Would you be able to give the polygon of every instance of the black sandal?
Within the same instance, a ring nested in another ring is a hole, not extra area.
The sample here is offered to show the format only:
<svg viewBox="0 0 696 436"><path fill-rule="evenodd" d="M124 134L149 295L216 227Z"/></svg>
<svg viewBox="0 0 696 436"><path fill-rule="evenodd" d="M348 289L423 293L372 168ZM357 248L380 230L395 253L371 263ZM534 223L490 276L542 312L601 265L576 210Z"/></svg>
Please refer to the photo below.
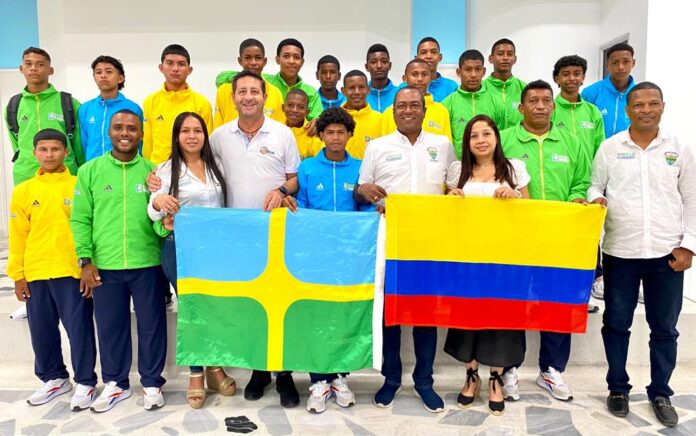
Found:
<svg viewBox="0 0 696 436"><path fill-rule="evenodd" d="M467 390L467 389L471 382L476 384L475 392L473 396L465 396L460 392L457 398L457 407L464 409L469 407L473 404L475 397L479 395L480 390L481 386L481 380L478 374L478 369L467 368L466 382L462 390Z"/></svg>
<svg viewBox="0 0 696 436"><path fill-rule="evenodd" d="M499 373L496 371L490 373L489 384L489 409L491 414L496 416L500 416L503 412L505 408L505 403L504 399L500 401L494 401L490 400L490 395L497 390L502 391L503 381ZM495 386L497 382L498 386Z"/></svg>

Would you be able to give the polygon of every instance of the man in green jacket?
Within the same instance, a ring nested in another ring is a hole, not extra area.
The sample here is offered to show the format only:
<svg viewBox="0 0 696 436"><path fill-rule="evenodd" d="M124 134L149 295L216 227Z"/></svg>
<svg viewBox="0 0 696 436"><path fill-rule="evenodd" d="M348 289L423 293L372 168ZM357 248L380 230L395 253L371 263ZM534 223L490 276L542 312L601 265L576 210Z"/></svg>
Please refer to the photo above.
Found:
<svg viewBox="0 0 696 436"><path fill-rule="evenodd" d="M18 70L25 76L26 86L22 91L17 110L16 120L9 120L8 115L9 104L5 112L5 120L8 126L12 125L14 121L18 127L17 133L10 131L10 139L14 154L13 161L13 181L15 186L24 181L33 177L39 168L39 164L33 153L33 138L39 130L49 128L59 130L68 136L68 154L65 159L64 163L72 175L77 174L77 167L85 162L83 150L80 144L80 134L77 114L80 103L76 100L71 98L73 119L75 124L72 136L66 134L66 116L63 112L61 101L61 94L49 82L49 78L54 72L49 54L41 48L30 47L23 51L22 62Z"/></svg>
<svg viewBox="0 0 696 436"><path fill-rule="evenodd" d="M486 70L483 55L477 50L470 49L463 52L459 59L459 67L456 71L461 81L461 87L445 98L442 102L449 112L453 143L457 157L461 159L462 136L468 121L476 115L483 114L490 116L496 123L501 130L507 127L507 116L503 106L497 102L493 94L489 92L486 84L482 80Z"/></svg>
<svg viewBox="0 0 696 436"><path fill-rule="evenodd" d="M586 194L590 184L589 174L590 160L585 148L581 147L577 139L566 130L552 125L551 118L554 108L553 92L551 86L546 82L539 80L530 83L522 90L519 110L523 117L523 122L501 132L501 140L506 157L522 160L526 165L531 181L528 186L530 198L540 200L567 201L586 204ZM565 370L570 354L571 334L541 332L539 359L540 374L536 381L538 385L548 390L554 398L567 402L573 398L570 390L560 374ZM516 368L507 368L503 376L504 384L503 389L505 397L510 400L519 400L519 392Z"/></svg>
<svg viewBox="0 0 696 436"><path fill-rule="evenodd" d="M493 44L488 60L492 64L494 69L491 74L484 82L497 101L505 107L507 113L512 114L512 118L508 120L511 125L521 123L522 117L517 109L520 103L520 98L522 90L526 84L521 80L513 76L512 69L517 60L515 44L509 39L503 38Z"/></svg>
<svg viewBox="0 0 696 436"><path fill-rule="evenodd" d="M161 374L165 364L167 336L163 276L160 265L160 239L155 233L147 211L149 196L146 179L155 166L138 155L138 146L143 136L142 123L138 115L126 108L115 113L110 120L109 135L112 142L112 151L85 164L78 172L71 221L77 255L82 271L81 288L93 290L94 308L104 389L92 406L94 412L107 412L118 402L131 396L128 376L132 361L130 301L132 297L138 325L138 367L144 392L144 406L147 411L165 405L160 387L166 382Z"/></svg>

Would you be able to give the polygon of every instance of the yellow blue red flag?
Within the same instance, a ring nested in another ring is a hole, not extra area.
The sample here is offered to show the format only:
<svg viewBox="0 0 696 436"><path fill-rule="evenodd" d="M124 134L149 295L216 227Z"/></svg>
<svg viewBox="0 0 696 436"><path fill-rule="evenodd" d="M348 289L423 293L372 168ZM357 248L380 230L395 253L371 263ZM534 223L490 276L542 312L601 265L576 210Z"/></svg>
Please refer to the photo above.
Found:
<svg viewBox="0 0 696 436"><path fill-rule="evenodd" d="M176 218L175 225L179 299L176 360L179 365L217 365L269 370L294 370L324 373L345 372L377 366L381 355L372 351L382 345L373 343L373 325L377 326L375 337L379 341L381 329L381 307L373 311L379 217L375 213L329 212L301 209L296 213L288 213L287 209L276 209L269 213L257 210L237 209L183 208Z"/></svg>
<svg viewBox="0 0 696 436"><path fill-rule="evenodd" d="M594 276L598 244L605 211L601 206L534 200L510 200L448 196L388 195L386 204L387 218L385 291L385 323L470 329L517 329L580 333L586 329L588 299Z"/></svg>

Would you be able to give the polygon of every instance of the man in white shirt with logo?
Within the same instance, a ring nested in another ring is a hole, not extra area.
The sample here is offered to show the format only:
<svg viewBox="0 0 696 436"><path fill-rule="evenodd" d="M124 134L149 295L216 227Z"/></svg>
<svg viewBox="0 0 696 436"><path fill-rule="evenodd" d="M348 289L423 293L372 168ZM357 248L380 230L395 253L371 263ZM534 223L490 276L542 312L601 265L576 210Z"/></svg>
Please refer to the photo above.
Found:
<svg viewBox="0 0 696 436"><path fill-rule="evenodd" d="M379 211L384 209L383 199L390 193L442 194L447 170L456 157L453 146L448 137L429 133L422 130L422 124L425 114L425 100L421 90L408 86L399 90L395 97L393 114L398 131L373 140L368 144L359 173L359 186L355 193L358 202L376 205ZM433 389L433 367L437 343L437 329L433 327L413 327L413 333L416 364L413 375L416 392L422 400L427 410L438 413L444 410L444 402ZM376 406L384 408L391 407L396 393L400 390L402 370L400 355L401 326L385 327L383 329L383 359L382 374L385 378L385 383L375 396L374 402Z"/></svg>
<svg viewBox="0 0 696 436"><path fill-rule="evenodd" d="M646 316L651 331L650 342L651 383L647 388L647 394L657 418L665 427L677 426L678 416L669 399L673 392L668 384L676 363L678 331L676 327L683 300L683 271L691 267L696 244L696 162L692 150L659 127L664 107L662 91L654 83L642 82L628 92L626 112L630 120L630 127L603 142L593 163L592 184L588 192L588 201L608 207L602 246L605 283L605 304L602 333L608 365L607 380L610 393L606 403L610 412L623 418L629 414L628 397L631 387L626 365L631 325L641 282L643 286Z"/></svg>

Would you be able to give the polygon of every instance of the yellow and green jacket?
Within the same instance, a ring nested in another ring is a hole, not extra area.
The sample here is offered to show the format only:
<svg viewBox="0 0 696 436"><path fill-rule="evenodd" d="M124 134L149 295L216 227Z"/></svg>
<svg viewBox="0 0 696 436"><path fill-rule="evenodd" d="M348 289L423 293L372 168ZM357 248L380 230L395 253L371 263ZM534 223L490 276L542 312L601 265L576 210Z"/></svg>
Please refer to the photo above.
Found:
<svg viewBox="0 0 696 436"><path fill-rule="evenodd" d="M147 211L150 194L147 188L147 176L156 166L138 155L128 162L120 162L109 153L84 164L79 170L75 192L73 209L70 221L75 242L75 249L78 258L89 257L98 269L117 270L135 269L160 265L160 238L155 232Z"/></svg>
<svg viewBox="0 0 696 436"><path fill-rule="evenodd" d="M288 85L279 72L275 75L263 74L265 80L279 89L284 100L288 92L292 89L301 89L309 96L309 114L306 118L311 121L319 116L323 110L323 106L320 98L315 88L303 82L301 77L298 76L298 82L292 86Z"/></svg>
<svg viewBox="0 0 696 436"><path fill-rule="evenodd" d="M432 94L425 95L425 104L426 110L424 119L422 125L423 130L430 133L447 136L452 143L452 134L450 114L445 105L434 101ZM383 111L382 136L395 132L397 128L394 118L393 105ZM362 155L360 157L350 154L358 159L362 159Z"/></svg>
<svg viewBox="0 0 696 436"><path fill-rule="evenodd" d="M9 254L6 274L15 282L24 279L29 282L66 277L80 278L81 272L77 262L70 224L70 220L76 177L70 174L67 169L58 173L44 173L39 169L34 177L16 186L13 192L10 207L9 232Z"/></svg>
<svg viewBox="0 0 696 436"><path fill-rule="evenodd" d="M147 96L143 104L144 130L142 156L156 164L160 164L170 158L171 151L173 126L175 118L182 112L194 112L200 115L206 123L208 132L211 133L213 129L213 121L211 105L205 97L195 92L187 84L186 89L179 91L168 91L164 85L159 91Z"/></svg>

